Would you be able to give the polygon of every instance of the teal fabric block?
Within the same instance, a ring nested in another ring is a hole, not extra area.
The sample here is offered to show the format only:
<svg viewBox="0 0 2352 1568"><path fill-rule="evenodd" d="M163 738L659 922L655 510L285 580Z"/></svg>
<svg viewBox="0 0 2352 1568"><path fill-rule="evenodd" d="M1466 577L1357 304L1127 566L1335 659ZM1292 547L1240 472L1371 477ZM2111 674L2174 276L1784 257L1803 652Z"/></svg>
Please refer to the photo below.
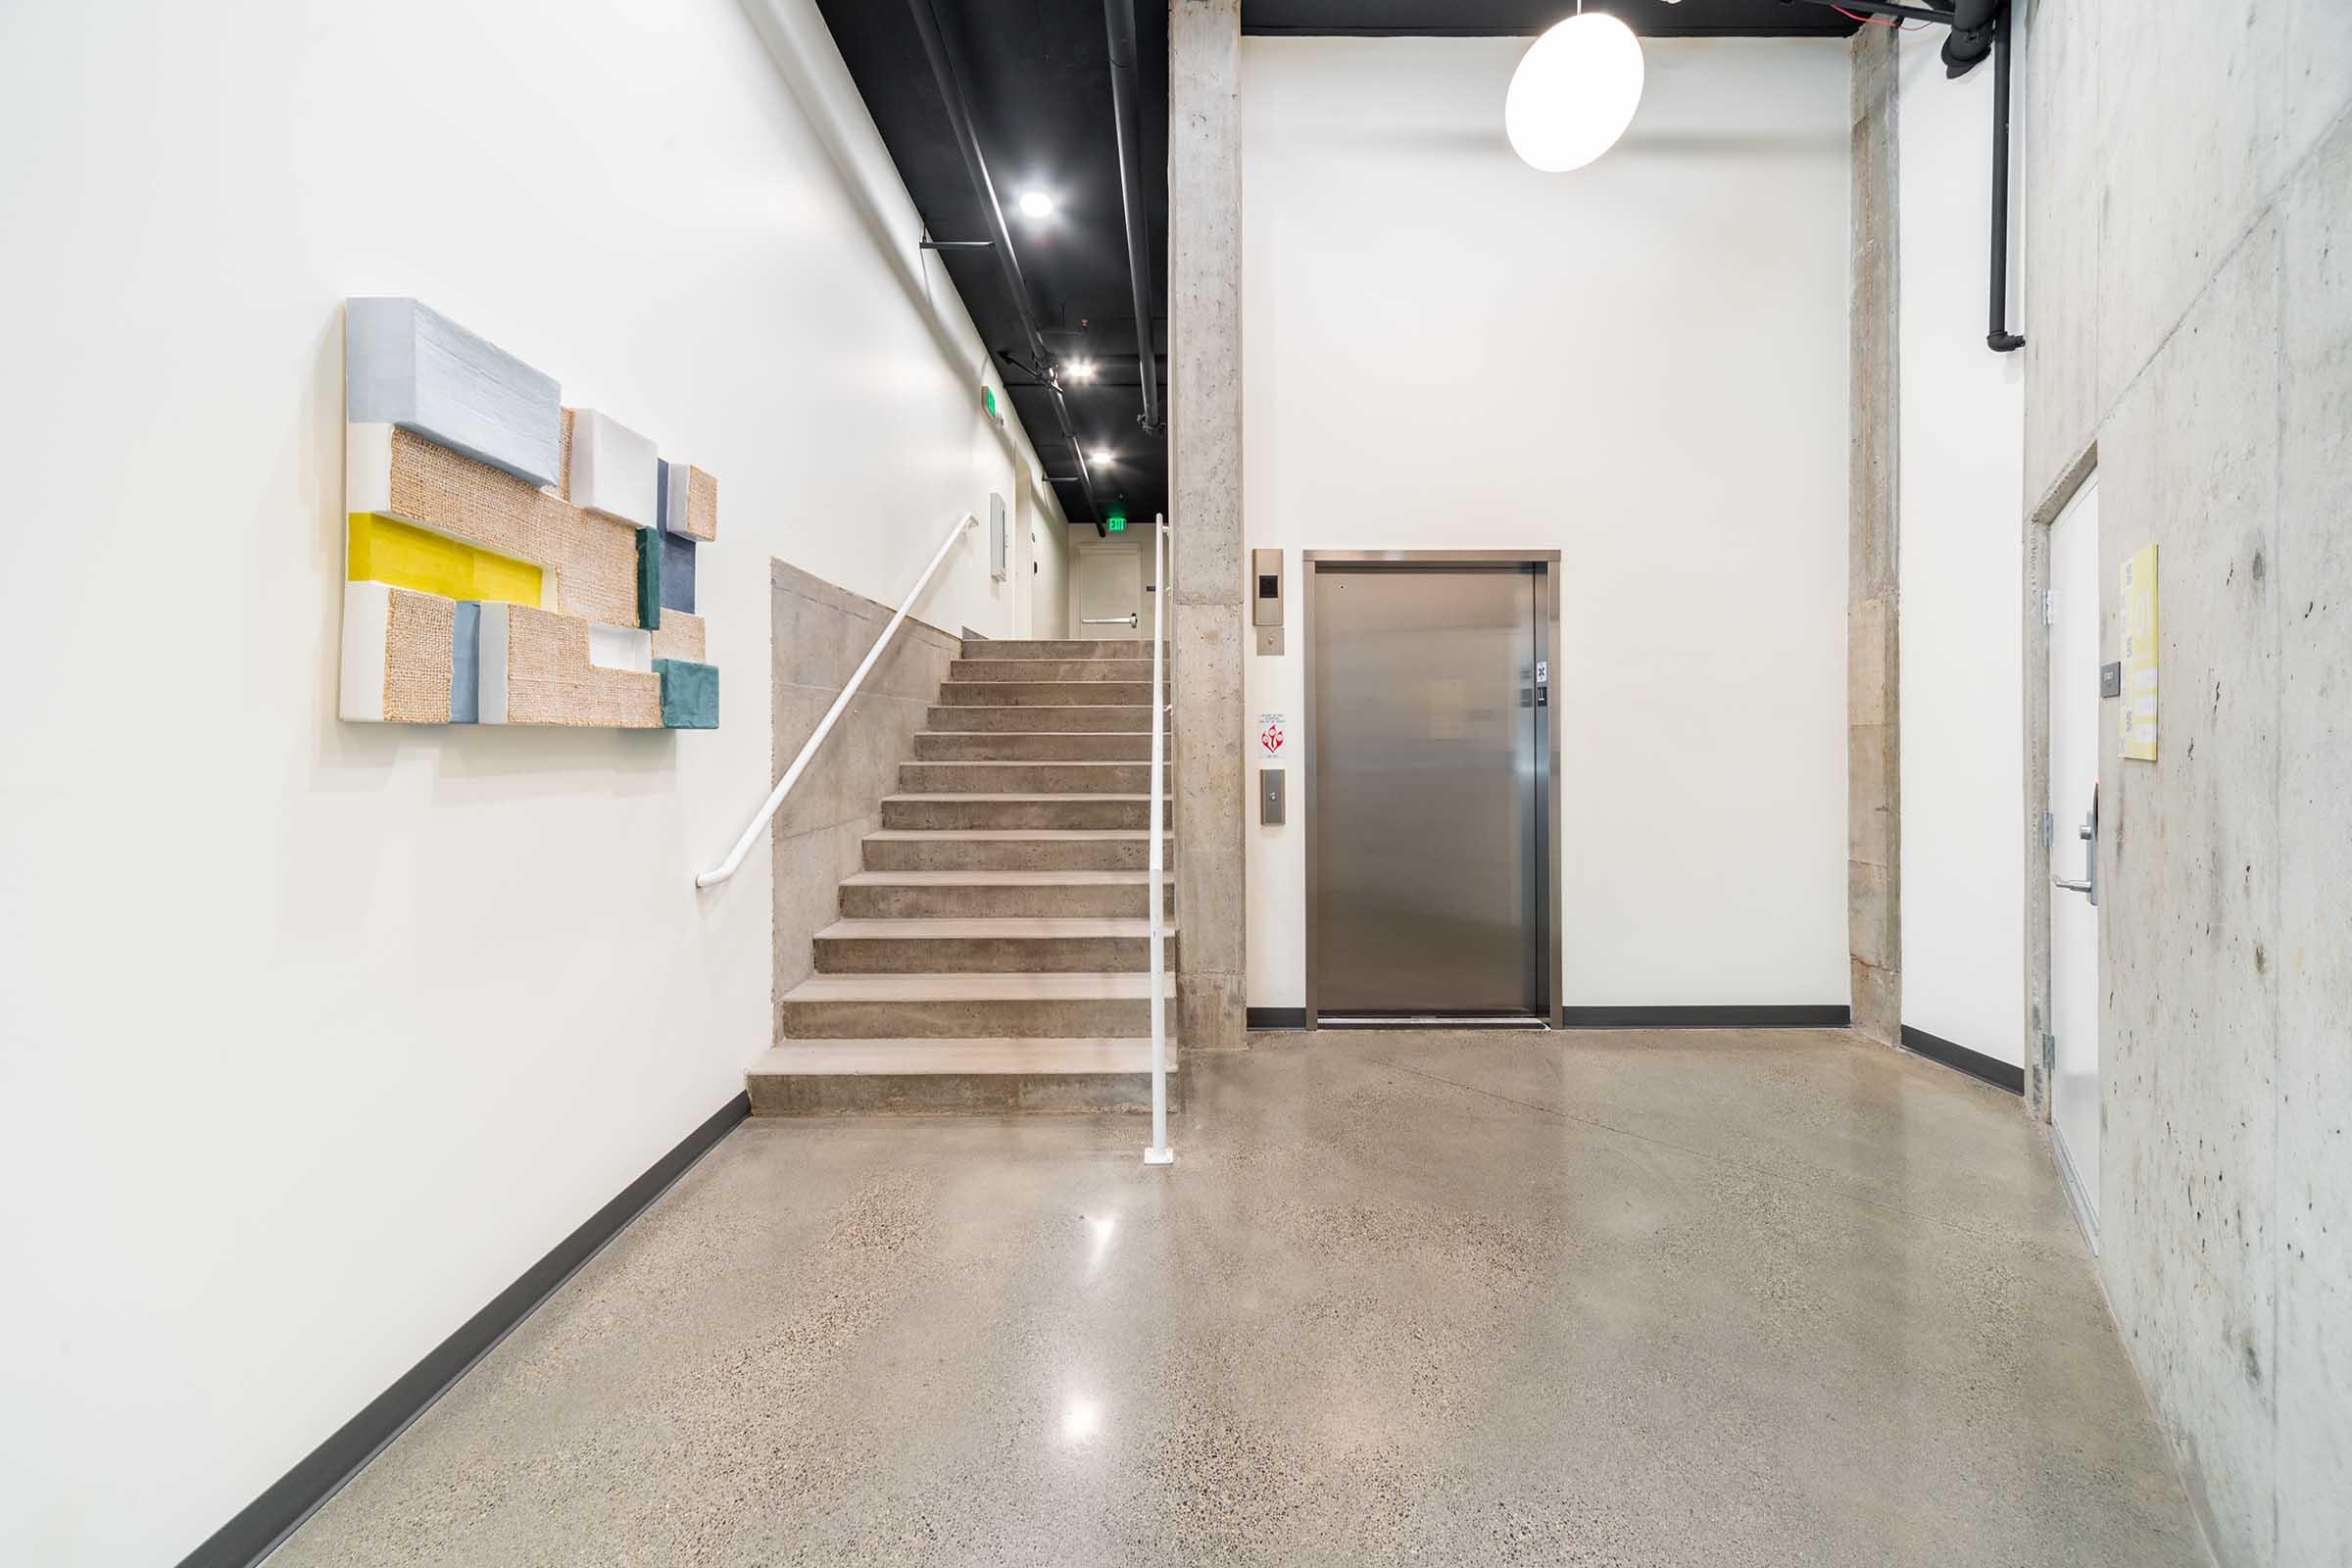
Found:
<svg viewBox="0 0 2352 1568"><path fill-rule="evenodd" d="M718 725L718 671L714 665L685 661L659 659L652 662L661 681L661 708L663 726L680 729L715 729Z"/></svg>
<svg viewBox="0 0 2352 1568"><path fill-rule="evenodd" d="M637 604L640 625L647 630L660 629L662 605L662 571L664 553L663 536L655 528L639 528L636 533L637 561Z"/></svg>

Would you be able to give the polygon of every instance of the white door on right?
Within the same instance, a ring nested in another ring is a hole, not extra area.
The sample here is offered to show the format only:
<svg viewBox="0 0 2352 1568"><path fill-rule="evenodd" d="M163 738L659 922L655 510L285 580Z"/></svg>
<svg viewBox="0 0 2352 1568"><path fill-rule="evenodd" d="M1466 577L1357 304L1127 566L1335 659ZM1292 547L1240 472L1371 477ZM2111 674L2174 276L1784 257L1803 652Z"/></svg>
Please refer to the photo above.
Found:
<svg viewBox="0 0 2352 1568"><path fill-rule="evenodd" d="M2100 1004L2097 866L2097 789L2101 752L2100 621L2097 479L2092 475L2052 525L2050 542L2048 817L2050 828L2050 1030L2054 1040L2050 1092L2053 1140L2092 1247L2097 1250L2102 1122L2099 1049Z"/></svg>

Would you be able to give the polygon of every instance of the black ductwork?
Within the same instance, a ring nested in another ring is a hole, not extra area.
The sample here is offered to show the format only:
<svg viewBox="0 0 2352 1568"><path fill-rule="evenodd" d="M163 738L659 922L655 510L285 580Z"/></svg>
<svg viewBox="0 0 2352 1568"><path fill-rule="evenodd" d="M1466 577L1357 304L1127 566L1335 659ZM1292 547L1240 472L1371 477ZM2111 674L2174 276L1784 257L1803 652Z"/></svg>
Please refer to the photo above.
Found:
<svg viewBox="0 0 2352 1568"><path fill-rule="evenodd" d="M1104 0L1121 187L1143 406L1139 422L1146 431L1156 433L1162 425L1155 353L1150 252L1141 161L1137 34L1133 0Z"/></svg>
<svg viewBox="0 0 2352 1568"><path fill-rule="evenodd" d="M2008 283L2008 236L2010 198L2010 61L2011 0L1926 0L1931 9L1894 0L1806 0L1811 4L1829 6L1851 18L1858 12L1889 22L1933 21L1950 28L1940 51L1948 78L1963 75L1991 53L1995 60L1993 120L1988 347L1996 353L2011 353L2025 345L2024 337L2008 330L2006 318Z"/></svg>
<svg viewBox="0 0 2352 1568"><path fill-rule="evenodd" d="M1053 378L1054 357L1048 352L987 166L931 0L909 0L909 8L954 135L988 227L988 242L1021 320L1034 372L1051 388L1053 405L1063 435L1072 448L1077 479L1100 536L1104 533L1103 511L1095 494L1086 451L1078 436L1060 386Z"/></svg>
<svg viewBox="0 0 2352 1568"><path fill-rule="evenodd" d="M1996 28L1994 69L1990 242L1989 321L1986 344L1995 353L2013 352L2026 344L2023 336L2007 330L2008 238L2010 200L2011 15L2003 3L1991 25ZM1949 61L1951 45L1947 40L1944 57Z"/></svg>
<svg viewBox="0 0 2352 1568"><path fill-rule="evenodd" d="M1948 33L1941 48L1941 58L1949 79L1961 76L1983 62L1993 47L1999 0L1952 0Z"/></svg>

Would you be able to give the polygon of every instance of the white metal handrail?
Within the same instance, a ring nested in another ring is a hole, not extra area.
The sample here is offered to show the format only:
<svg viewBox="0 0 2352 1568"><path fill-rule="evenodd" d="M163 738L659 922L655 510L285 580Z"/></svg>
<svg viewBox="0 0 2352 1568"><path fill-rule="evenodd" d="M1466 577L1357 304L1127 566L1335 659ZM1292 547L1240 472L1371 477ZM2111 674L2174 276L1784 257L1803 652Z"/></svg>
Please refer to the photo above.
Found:
<svg viewBox="0 0 2352 1568"><path fill-rule="evenodd" d="M1168 531L1164 514L1155 519L1154 536L1152 673L1150 794L1149 892L1152 1008L1152 1142L1143 1155L1147 1164L1172 1164L1175 1156L1167 1135L1165 996L1163 904L1163 746L1169 709L1164 692L1164 605L1167 599Z"/></svg>
<svg viewBox="0 0 2352 1568"><path fill-rule="evenodd" d="M966 513L951 530L865 657L720 865L697 874L695 881L697 888L709 888L731 877L773 817L890 642L964 530L977 525L976 515Z"/></svg>

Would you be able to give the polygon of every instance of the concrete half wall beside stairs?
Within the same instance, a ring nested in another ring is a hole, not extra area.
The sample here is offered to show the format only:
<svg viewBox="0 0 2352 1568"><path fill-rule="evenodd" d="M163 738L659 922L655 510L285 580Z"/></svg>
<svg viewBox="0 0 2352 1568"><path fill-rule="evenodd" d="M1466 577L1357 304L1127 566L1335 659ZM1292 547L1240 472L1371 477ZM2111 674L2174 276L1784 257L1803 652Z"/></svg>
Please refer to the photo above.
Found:
<svg viewBox="0 0 2352 1568"><path fill-rule="evenodd" d="M967 641L946 669L920 730L903 736L895 792L881 799L874 826L858 834L856 869L787 891L785 851L778 849L778 1041L747 1075L753 1110L760 1114L1148 1109L1150 1095L1149 858L1152 726L1150 643L1134 641L1044 642ZM785 907L806 908L820 895L835 914L808 937L807 962L787 966ZM1169 1024L1174 1027L1177 944L1171 921L1165 927ZM1173 835L1167 848L1162 911L1173 909ZM820 875L823 861L800 855L789 875Z"/></svg>

